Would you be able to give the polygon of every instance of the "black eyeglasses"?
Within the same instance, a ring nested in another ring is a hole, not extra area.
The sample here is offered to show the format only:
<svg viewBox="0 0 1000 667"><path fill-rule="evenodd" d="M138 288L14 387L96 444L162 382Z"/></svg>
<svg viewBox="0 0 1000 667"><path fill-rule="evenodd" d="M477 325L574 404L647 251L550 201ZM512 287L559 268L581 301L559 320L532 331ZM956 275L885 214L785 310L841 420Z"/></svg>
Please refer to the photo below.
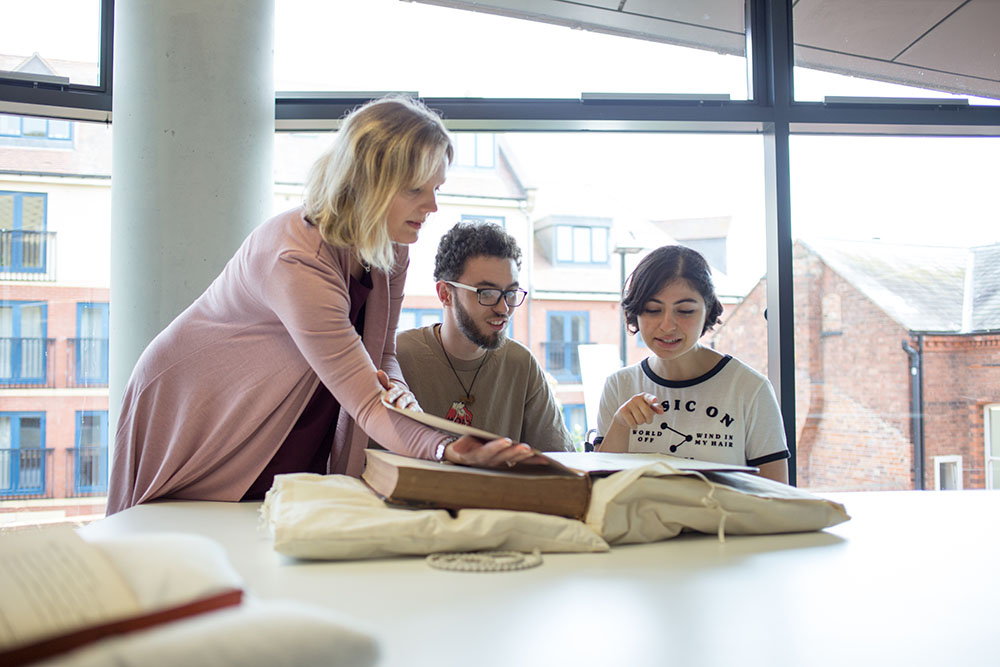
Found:
<svg viewBox="0 0 1000 667"><path fill-rule="evenodd" d="M518 288L514 289L502 290L494 288L478 288L453 281L443 281L450 285L470 291L476 291L479 304L485 306L494 306L498 304L502 298L509 307L516 307L522 304L527 293L526 290Z"/></svg>

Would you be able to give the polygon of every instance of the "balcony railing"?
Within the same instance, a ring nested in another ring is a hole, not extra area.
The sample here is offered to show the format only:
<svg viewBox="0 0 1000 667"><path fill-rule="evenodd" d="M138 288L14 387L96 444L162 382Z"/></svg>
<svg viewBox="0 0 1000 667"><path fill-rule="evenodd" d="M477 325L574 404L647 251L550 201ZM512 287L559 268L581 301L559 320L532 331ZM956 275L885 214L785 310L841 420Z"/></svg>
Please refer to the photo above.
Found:
<svg viewBox="0 0 1000 667"><path fill-rule="evenodd" d="M16 230L0 230L0 280L12 280L50 282L56 280L56 232Z"/></svg>
<svg viewBox="0 0 1000 667"><path fill-rule="evenodd" d="M29 498L53 498L52 465L53 449L31 448L0 449L0 499Z"/></svg>
<svg viewBox="0 0 1000 667"><path fill-rule="evenodd" d="M587 343L583 341L564 342L560 341L545 341L543 345L545 356L545 368L550 373L560 382L581 382L581 375L578 346Z"/></svg>
<svg viewBox="0 0 1000 667"><path fill-rule="evenodd" d="M68 338L67 343L66 387L108 387L109 357L109 342L107 338Z"/></svg>
<svg viewBox="0 0 1000 667"><path fill-rule="evenodd" d="M85 446L66 450L66 497L80 497L100 495L106 495L108 486L108 450L107 446Z"/></svg>
<svg viewBox="0 0 1000 667"><path fill-rule="evenodd" d="M12 338L0 337L0 387L11 388L48 388L55 387L54 376L54 351L55 339L33 338Z"/></svg>

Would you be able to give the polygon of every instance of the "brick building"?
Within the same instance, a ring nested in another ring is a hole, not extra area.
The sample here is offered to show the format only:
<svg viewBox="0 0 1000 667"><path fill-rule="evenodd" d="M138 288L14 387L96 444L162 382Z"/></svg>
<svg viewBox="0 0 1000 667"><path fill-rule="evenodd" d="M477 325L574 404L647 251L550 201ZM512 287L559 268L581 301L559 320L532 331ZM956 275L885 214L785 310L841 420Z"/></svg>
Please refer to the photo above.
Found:
<svg viewBox="0 0 1000 667"><path fill-rule="evenodd" d="M19 515L23 524L102 515L106 485L108 417L108 355L110 187L110 129L104 125L0 114L0 502L0 514L0 525ZM45 60L36 54L26 60L0 56L1 68L54 74L77 73L86 64Z"/></svg>
<svg viewBox="0 0 1000 667"><path fill-rule="evenodd" d="M797 465L799 485L813 489L874 490L925 488L996 488L1000 481L1000 251L1000 245L968 249L897 245L878 242L798 241L794 251ZM766 286L762 280L739 305L731 309L711 339L714 345L765 371L767 365L765 341L746 332L763 321Z"/></svg>

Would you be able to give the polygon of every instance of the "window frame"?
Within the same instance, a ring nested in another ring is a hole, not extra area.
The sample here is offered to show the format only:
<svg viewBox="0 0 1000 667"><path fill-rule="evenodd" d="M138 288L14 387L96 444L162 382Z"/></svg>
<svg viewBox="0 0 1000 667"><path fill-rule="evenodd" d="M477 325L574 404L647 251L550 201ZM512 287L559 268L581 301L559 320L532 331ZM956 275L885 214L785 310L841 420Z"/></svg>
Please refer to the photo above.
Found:
<svg viewBox="0 0 1000 667"><path fill-rule="evenodd" d="M577 316L583 316L585 325L584 339L579 341L565 339L560 341L564 346L574 342L580 345L590 343L590 311L584 310L567 311L563 310L545 310L546 333L544 363L545 368L559 383L580 383L583 376L579 373L572 373L571 363L568 368L565 362L563 367L567 372L557 372L552 369L550 363L552 352L550 347L554 341L552 336L553 326L553 316L564 316L563 333L572 333L572 317Z"/></svg>
<svg viewBox="0 0 1000 667"><path fill-rule="evenodd" d="M984 442L985 482L984 487L988 490L995 490L1000 489L1000 479L994 478L993 471L993 464L996 463L1000 469L1000 455L993 457L991 434L994 419L1000 420L1000 403L991 403L984 406Z"/></svg>
<svg viewBox="0 0 1000 667"><path fill-rule="evenodd" d="M24 418L40 418L40 440L38 449L40 453L40 475L41 485L29 487L19 485L13 485L8 488L0 487L0 498L7 496L36 495L45 493L47 460L46 455L46 411L30 410L32 411L0 411L0 417L6 417L10 419L11 436L10 459L6 462L9 466L8 476L12 482L20 479L20 458L12 455L14 451L22 450L20 432L22 425L20 420Z"/></svg>
<svg viewBox="0 0 1000 667"><path fill-rule="evenodd" d="M44 386L48 381L49 360L48 356L48 302L40 301L24 301L0 300L0 307L10 307L12 311L12 324L10 352L11 376L0 376L0 387L7 385L14 385L18 386L33 385ZM24 307L41 306L42 335L40 339L42 348L41 377L30 377L26 378L21 376L23 353L23 341L25 337L20 335L21 331L21 312ZM22 342L15 344L14 340Z"/></svg>
<svg viewBox="0 0 1000 667"><path fill-rule="evenodd" d="M113 49L114 0L101 0L101 12L100 59L98 73L99 82L96 86L73 83L68 84L43 80L24 80L0 77L0 114L38 116L68 120L111 121L113 79L112 75Z"/></svg>
<svg viewBox="0 0 1000 667"><path fill-rule="evenodd" d="M400 309L400 317L404 313L413 314L415 325L413 329L419 329L429 325L441 322L443 318L443 308L409 308L405 307ZM434 318L432 322L428 321L425 325L423 321L427 318ZM411 330L411 329L400 329L397 325L397 332Z"/></svg>
<svg viewBox="0 0 1000 667"><path fill-rule="evenodd" d="M18 273L32 273L43 274L49 271L48 234L48 193L44 193L24 191L0 190L0 197L9 195L13 197L12 233L20 232L24 233L23 224L23 209L25 197L40 198L42 202L42 230L30 230L41 235L41 241L39 245L42 259L41 265L37 267L24 267L24 240L23 235L19 242L14 243L14 237L11 238L11 264L6 267L0 265L0 275Z"/></svg>
<svg viewBox="0 0 1000 667"><path fill-rule="evenodd" d="M890 100L826 102L794 101L792 0L746 0L746 57L750 83L747 100L605 97L587 99L497 98L423 98L426 104L441 113L449 129L474 132L535 131L627 131L723 133L747 133L761 136L764 142L763 189L766 222L768 337L768 372L779 401L790 450L790 483L796 483L794 348L793 301L790 164L789 137L794 134L1000 137L1000 106L935 104L899 105ZM80 86L20 85L0 80L0 111L7 113L31 113L63 118L110 121L111 111L114 0L102 0L101 85L92 91ZM338 129L346 113L371 98L365 92L275 93L275 126L278 131L321 131Z"/></svg>
<svg viewBox="0 0 1000 667"><path fill-rule="evenodd" d="M962 490L964 486L962 467L962 455L942 455L933 457L934 473L934 490ZM956 474L955 477L957 485L954 489L942 489L942 482L944 477L942 470L944 466L954 465Z"/></svg>
<svg viewBox="0 0 1000 667"><path fill-rule="evenodd" d="M611 235L609 227L599 226L564 224L556 224L553 235L554 241L554 254L555 264L567 266L607 266L611 259L610 245ZM588 234L589 259L584 260L576 258L576 238L578 230L586 230ZM604 240L605 258L601 260L594 260L594 241L595 231L600 231L604 233ZM560 259L560 253L561 244L560 235L561 230L570 230L570 251L571 259Z"/></svg>
<svg viewBox="0 0 1000 667"><path fill-rule="evenodd" d="M74 134L72 120L25 116L4 113L0 115L18 120L18 133L4 132L0 125L0 139L34 142L48 146L58 147L72 145ZM44 136L24 135L24 123L26 119L38 120L45 123L46 131ZM68 131L66 136L53 136L52 129L53 123L66 124Z"/></svg>
<svg viewBox="0 0 1000 667"><path fill-rule="evenodd" d="M75 381L78 387L91 385L106 386L109 381L109 333L110 329L109 318L109 302L91 302L78 302L76 312L76 344L74 353L75 359ZM101 318L102 337L94 340L99 341L101 360L101 367L100 374L96 376L86 376L82 374L84 351L82 329L83 318L85 310L93 310L98 311Z"/></svg>
<svg viewBox="0 0 1000 667"><path fill-rule="evenodd" d="M73 484L75 491L79 494L106 493L108 488L108 410L76 410L75 415L74 456L74 471ZM95 416L99 418L99 438L101 443L97 458L98 464L98 475L100 483L88 485L81 483L80 468L82 443L82 419L87 416Z"/></svg>

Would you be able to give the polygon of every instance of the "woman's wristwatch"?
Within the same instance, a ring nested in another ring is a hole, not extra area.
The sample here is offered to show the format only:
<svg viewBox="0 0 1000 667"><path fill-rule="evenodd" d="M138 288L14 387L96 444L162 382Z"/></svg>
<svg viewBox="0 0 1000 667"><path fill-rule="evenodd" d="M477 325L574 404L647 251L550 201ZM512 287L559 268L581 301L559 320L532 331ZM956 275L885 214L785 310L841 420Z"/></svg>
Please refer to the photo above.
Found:
<svg viewBox="0 0 1000 667"><path fill-rule="evenodd" d="M449 445L458 439L457 437L451 437L436 446L434 456L434 460L440 462L445 462L445 453L448 445Z"/></svg>

